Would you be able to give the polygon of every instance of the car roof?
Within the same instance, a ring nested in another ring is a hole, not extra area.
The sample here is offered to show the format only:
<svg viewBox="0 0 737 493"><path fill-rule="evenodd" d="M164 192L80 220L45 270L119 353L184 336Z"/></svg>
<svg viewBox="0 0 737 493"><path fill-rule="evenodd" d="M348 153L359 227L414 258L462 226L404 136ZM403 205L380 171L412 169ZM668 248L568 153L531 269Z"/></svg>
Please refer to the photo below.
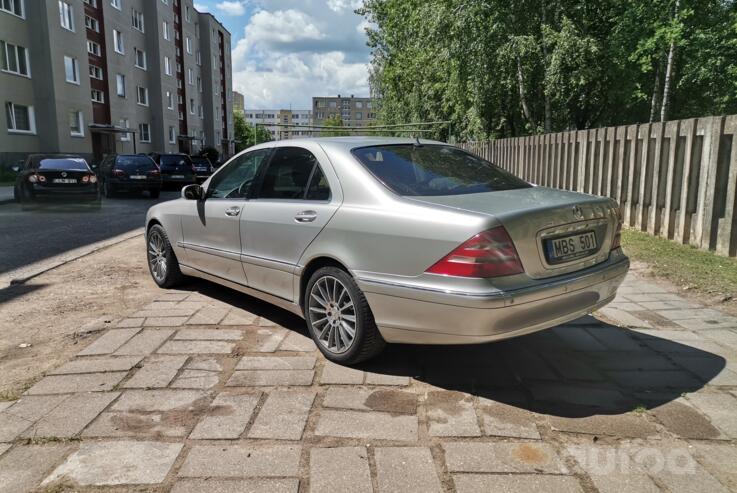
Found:
<svg viewBox="0 0 737 493"><path fill-rule="evenodd" d="M447 143L426 139L419 139L404 137L361 136L346 136L342 137L320 137L297 139L284 140L272 142L275 146L291 146L303 143L311 142L334 147L341 147L345 149L353 149L363 147L385 145L412 144L418 143L425 144L448 145Z"/></svg>

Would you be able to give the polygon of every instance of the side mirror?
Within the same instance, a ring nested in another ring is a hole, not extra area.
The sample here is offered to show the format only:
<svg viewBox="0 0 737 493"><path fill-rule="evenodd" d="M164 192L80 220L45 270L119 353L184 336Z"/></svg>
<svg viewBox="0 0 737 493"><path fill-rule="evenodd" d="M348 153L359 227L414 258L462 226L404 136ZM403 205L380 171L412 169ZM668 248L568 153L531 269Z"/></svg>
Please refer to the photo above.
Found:
<svg viewBox="0 0 737 493"><path fill-rule="evenodd" d="M100 165L97 163L93 163L95 164L91 164L90 167L92 170L96 170L99 169Z"/></svg>
<svg viewBox="0 0 737 493"><path fill-rule="evenodd" d="M21 167L17 165L15 165L11 167L11 170L16 173L19 173L21 169Z"/></svg>
<svg viewBox="0 0 737 493"><path fill-rule="evenodd" d="M204 191L202 187L198 184L191 184L182 188L181 195L182 198L188 200L200 200L204 199Z"/></svg>

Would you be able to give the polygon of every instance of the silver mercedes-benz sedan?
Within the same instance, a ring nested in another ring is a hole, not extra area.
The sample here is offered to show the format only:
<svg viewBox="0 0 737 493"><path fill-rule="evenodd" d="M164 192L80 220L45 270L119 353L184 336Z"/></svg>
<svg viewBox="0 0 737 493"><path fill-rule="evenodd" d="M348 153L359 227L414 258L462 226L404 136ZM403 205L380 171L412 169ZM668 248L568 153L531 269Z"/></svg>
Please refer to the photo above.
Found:
<svg viewBox="0 0 737 493"><path fill-rule="evenodd" d="M182 190L182 198L152 206L146 217L147 256L151 273L158 286L169 288L188 276L204 278L258 297L302 316L314 341L329 360L352 364L374 356L388 343L439 344L481 343L519 336L560 324L596 310L612 300L630 265L620 246L620 222L617 204L611 199L534 186L484 160L450 145L432 141L377 137L342 137L271 142L251 147L232 158L201 185L189 185Z"/></svg>

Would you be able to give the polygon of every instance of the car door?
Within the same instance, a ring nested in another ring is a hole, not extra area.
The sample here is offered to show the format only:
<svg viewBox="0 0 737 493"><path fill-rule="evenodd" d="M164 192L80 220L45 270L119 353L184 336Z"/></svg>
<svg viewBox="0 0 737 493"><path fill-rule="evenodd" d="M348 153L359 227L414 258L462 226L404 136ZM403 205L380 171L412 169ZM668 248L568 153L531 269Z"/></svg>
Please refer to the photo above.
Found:
<svg viewBox="0 0 737 493"><path fill-rule="evenodd" d="M255 179L258 175L260 168L269 155L271 149L261 149L236 156L225 167L212 177L206 188L204 200L190 200L186 205L186 212L182 217L182 246L186 249L188 265L204 272L241 284L248 284L240 259L241 251L240 218Z"/></svg>
<svg viewBox="0 0 737 493"><path fill-rule="evenodd" d="M241 242L243 246L243 263L249 286L290 301L295 300L294 283L294 272L301 255L335 213L342 200L340 188L327 156L318 144L311 143L296 147L276 147L260 178L260 185L253 199L248 201L241 216Z"/></svg>

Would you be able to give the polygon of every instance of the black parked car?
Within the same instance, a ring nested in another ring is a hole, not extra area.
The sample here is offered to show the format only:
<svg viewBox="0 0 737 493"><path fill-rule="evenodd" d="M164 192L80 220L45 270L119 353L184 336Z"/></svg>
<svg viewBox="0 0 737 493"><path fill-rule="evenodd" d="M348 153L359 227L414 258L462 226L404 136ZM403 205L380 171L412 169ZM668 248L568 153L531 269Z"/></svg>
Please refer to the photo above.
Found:
<svg viewBox="0 0 737 493"><path fill-rule="evenodd" d="M28 156L23 165L14 168L18 173L14 188L14 196L16 200L24 204L36 201L66 199L71 201L99 203L99 192L97 176L89 166L85 159L77 155L65 154L33 154Z"/></svg>
<svg viewBox="0 0 737 493"><path fill-rule="evenodd" d="M108 156L101 162L99 171L103 192L106 197L110 197L119 192L139 192L148 191L152 198L158 198L162 187L162 178L159 168L151 158L145 155L134 155L114 154Z"/></svg>
<svg viewBox="0 0 737 493"><path fill-rule="evenodd" d="M197 183L194 166L189 155L185 154L154 154L149 155L156 163L159 167L164 187L174 187L178 189L186 185Z"/></svg>
<svg viewBox="0 0 737 493"><path fill-rule="evenodd" d="M214 172L214 168L207 157L201 156L191 156L191 160L193 164L198 182L203 182Z"/></svg>

